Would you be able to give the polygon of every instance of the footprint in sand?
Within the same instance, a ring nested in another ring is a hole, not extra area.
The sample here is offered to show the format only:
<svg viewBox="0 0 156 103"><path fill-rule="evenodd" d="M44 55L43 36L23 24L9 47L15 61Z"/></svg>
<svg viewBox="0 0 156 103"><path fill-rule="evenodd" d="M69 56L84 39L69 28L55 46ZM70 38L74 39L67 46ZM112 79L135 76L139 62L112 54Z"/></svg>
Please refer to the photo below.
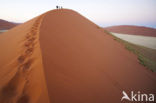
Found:
<svg viewBox="0 0 156 103"><path fill-rule="evenodd" d="M28 95L24 94L26 95L22 95L17 101L17 103L29 103L30 100Z"/></svg>
<svg viewBox="0 0 156 103"><path fill-rule="evenodd" d="M27 42L23 45L27 48L33 48L35 46L36 42L33 42L33 43L29 41L30 42Z"/></svg>
<svg viewBox="0 0 156 103"><path fill-rule="evenodd" d="M18 61L19 63L23 63L26 57L23 55L22 55L18 57Z"/></svg>
<svg viewBox="0 0 156 103"><path fill-rule="evenodd" d="M36 38L37 37L32 37L28 39L28 41L32 41L33 42Z"/></svg>
<svg viewBox="0 0 156 103"><path fill-rule="evenodd" d="M31 54L33 52L34 48L29 48L24 52L27 54Z"/></svg>
<svg viewBox="0 0 156 103"><path fill-rule="evenodd" d="M23 70L28 70L33 62L33 59L29 59L27 62L22 65Z"/></svg>

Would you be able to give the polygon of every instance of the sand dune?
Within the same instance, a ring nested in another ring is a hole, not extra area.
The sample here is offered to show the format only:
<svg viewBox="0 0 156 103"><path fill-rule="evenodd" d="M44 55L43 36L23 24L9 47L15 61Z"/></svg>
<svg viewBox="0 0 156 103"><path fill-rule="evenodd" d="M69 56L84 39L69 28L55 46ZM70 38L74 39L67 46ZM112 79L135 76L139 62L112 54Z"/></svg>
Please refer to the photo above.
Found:
<svg viewBox="0 0 156 103"><path fill-rule="evenodd" d="M63 9L58 10L53 10L48 12L6 32L2 35L0 35L0 82L0 103L106 103L121 103L122 92L123 90L129 92L132 90L135 91L140 91L144 93L156 93L156 75L141 65L139 63L136 56L130 52L126 50L122 45L115 41L114 41L112 37L104 32L96 25L87 19L76 12L71 10Z"/></svg>
<svg viewBox="0 0 156 103"><path fill-rule="evenodd" d="M19 24L10 22L0 19L0 30L7 30L12 28L18 25Z"/></svg>
<svg viewBox="0 0 156 103"><path fill-rule="evenodd" d="M134 26L123 25L119 26L113 26L104 28L104 29L110 31L108 32L113 32L117 33L126 34L138 35L147 36L152 36L156 37L156 29L154 28L145 27L139 26Z"/></svg>

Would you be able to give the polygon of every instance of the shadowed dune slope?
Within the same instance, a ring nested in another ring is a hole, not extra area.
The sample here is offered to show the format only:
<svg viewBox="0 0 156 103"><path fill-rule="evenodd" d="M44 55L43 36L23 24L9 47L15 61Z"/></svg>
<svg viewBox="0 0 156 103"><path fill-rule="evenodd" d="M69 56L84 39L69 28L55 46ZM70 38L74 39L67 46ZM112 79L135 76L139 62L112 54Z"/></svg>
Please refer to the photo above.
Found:
<svg viewBox="0 0 156 103"><path fill-rule="evenodd" d="M137 57L128 51L124 49L124 47L117 42L113 40L111 36L105 33L94 24L79 14L73 11L64 9L62 10L55 10L48 13L44 18L41 25L40 30L40 42L42 54L44 68L47 86L50 99L51 103L105 103L119 103L121 99L123 90L128 91L141 91L147 93L156 93L156 76L152 74L152 72L146 70L143 66L138 63Z"/></svg>
<svg viewBox="0 0 156 103"><path fill-rule="evenodd" d="M110 32L120 33L127 34L138 35L147 36L151 36L156 37L156 29L154 28L145 27L139 26L134 26L122 25L120 26L113 26L104 28L104 29L109 31Z"/></svg>
<svg viewBox="0 0 156 103"><path fill-rule="evenodd" d="M136 91L140 91L143 93L156 93L156 76L152 72L147 70L146 68L139 64L136 56L125 49L122 45L112 39L114 38L105 33L96 25L87 19L76 12L71 10L63 9L53 10L46 13L12 29L0 36L0 103L106 103L121 103L122 92L124 89L128 94L131 90Z"/></svg>

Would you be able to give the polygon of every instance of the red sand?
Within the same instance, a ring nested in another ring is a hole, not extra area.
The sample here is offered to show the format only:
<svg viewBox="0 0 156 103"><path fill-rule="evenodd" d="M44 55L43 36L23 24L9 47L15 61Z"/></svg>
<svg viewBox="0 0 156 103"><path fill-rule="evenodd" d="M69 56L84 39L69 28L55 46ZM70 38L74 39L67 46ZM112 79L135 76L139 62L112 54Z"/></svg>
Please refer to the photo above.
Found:
<svg viewBox="0 0 156 103"><path fill-rule="evenodd" d="M138 35L147 36L152 36L156 37L156 29L147 27L138 26L134 26L120 25L122 26L117 26L107 27L103 29L110 31L111 32L119 33L128 34Z"/></svg>
<svg viewBox="0 0 156 103"><path fill-rule="evenodd" d="M156 76L150 71L141 65L139 63L136 56L130 52L126 50L122 45L112 39L114 38L105 33L100 29L93 23L74 11L65 9L55 10L48 12L9 31L0 36L0 50L1 48L0 57L0 103L9 103L7 102L16 103L121 103L122 92L124 89L127 93L132 90L138 92L136 91L141 91L143 93L156 93Z"/></svg>
<svg viewBox="0 0 156 103"><path fill-rule="evenodd" d="M18 24L10 22L0 19L0 30L7 30L12 28L18 25Z"/></svg>

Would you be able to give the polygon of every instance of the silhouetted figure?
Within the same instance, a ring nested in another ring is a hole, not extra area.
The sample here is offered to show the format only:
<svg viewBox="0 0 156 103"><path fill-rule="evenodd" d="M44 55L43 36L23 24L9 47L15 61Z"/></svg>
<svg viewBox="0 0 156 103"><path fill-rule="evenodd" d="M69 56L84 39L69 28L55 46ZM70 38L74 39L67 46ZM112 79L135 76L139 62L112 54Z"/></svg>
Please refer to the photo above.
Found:
<svg viewBox="0 0 156 103"><path fill-rule="evenodd" d="M56 6L56 9L59 9L59 6Z"/></svg>

